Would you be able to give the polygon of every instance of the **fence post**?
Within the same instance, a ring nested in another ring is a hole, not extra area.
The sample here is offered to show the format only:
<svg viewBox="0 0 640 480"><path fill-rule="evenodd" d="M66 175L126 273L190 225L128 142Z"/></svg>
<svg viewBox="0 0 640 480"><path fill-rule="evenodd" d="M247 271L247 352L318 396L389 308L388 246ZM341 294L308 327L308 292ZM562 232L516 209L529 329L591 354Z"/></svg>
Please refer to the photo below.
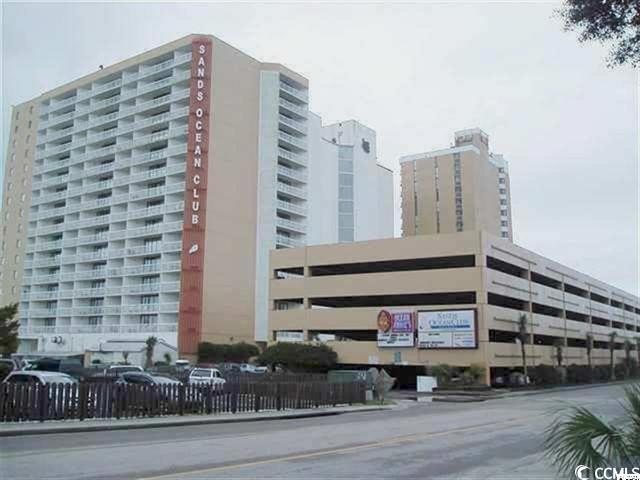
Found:
<svg viewBox="0 0 640 480"><path fill-rule="evenodd" d="M260 395L259 391L258 384L254 384L253 386L254 394L255 412L259 412L260 410Z"/></svg>
<svg viewBox="0 0 640 480"><path fill-rule="evenodd" d="M282 410L282 406L281 389L281 384L279 381L276 385L276 410L278 411Z"/></svg>
<svg viewBox="0 0 640 480"><path fill-rule="evenodd" d="M40 397L39 408L39 416L40 422L44 422L47 410L49 395L49 391L50 389L48 384L44 384Z"/></svg>
<svg viewBox="0 0 640 480"><path fill-rule="evenodd" d="M233 383L230 390L231 398L231 412L235 414L237 411L238 402L239 386L237 383Z"/></svg>
<svg viewBox="0 0 640 480"><path fill-rule="evenodd" d="M184 415L184 400L185 386L183 385L179 385L178 392L178 403L179 415L182 416Z"/></svg>

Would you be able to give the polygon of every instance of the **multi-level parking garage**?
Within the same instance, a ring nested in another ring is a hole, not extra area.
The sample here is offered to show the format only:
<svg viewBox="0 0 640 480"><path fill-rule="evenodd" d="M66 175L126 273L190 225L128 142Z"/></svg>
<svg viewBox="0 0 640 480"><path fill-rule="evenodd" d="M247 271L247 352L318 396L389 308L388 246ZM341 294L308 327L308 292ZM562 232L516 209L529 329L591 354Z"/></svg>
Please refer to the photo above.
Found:
<svg viewBox="0 0 640 480"><path fill-rule="evenodd" d="M635 350L640 336L640 300L634 296L485 232L465 232L456 234L422 236L275 251L271 253L270 324L272 339L325 340L338 352L340 362L345 364L432 365L443 363L459 366L481 363L494 371L501 367L518 367L522 365L520 345L516 339L519 319L524 313L528 322L529 342L526 346L529 365L555 364L554 346L559 341L564 347L564 361L568 364L587 364L586 344L588 332L593 336L592 362L596 364L609 363L609 335L615 331L616 359L624 358L624 340L630 340ZM411 313L414 317L411 341L405 335L405 343L380 341L378 320L381 311ZM429 320L438 315L445 319L451 311L461 317L454 321L471 322L457 330L427 331L443 325Z"/></svg>

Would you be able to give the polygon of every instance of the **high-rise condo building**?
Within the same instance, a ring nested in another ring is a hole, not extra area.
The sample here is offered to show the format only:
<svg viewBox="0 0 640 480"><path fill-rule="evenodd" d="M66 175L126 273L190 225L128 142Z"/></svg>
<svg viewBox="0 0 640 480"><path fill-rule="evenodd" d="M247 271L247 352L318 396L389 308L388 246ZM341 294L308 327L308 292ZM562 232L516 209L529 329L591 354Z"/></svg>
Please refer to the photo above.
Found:
<svg viewBox="0 0 640 480"><path fill-rule="evenodd" d="M508 164L502 155L490 153L488 135L479 128L455 132L455 145L450 148L401 157L402 236L444 233L452 233L471 230L483 230L509 240L513 240L512 229L510 191Z"/></svg>
<svg viewBox="0 0 640 480"><path fill-rule="evenodd" d="M2 303L20 301L20 350L58 354L81 353L111 339L146 339L150 334L178 347L180 354L193 355L199 342L265 341L267 337L268 287L268 253L271 249L393 235L391 174L375 163L375 132L351 121L340 138L340 126L320 127L319 118L308 112L308 79L279 64L261 62L209 35L190 35L51 90L13 109L4 186L2 220ZM314 147L328 131L336 131L334 163L322 165L328 158ZM361 213L378 202L389 215L386 224ZM351 169L351 189L342 189L343 169Z"/></svg>

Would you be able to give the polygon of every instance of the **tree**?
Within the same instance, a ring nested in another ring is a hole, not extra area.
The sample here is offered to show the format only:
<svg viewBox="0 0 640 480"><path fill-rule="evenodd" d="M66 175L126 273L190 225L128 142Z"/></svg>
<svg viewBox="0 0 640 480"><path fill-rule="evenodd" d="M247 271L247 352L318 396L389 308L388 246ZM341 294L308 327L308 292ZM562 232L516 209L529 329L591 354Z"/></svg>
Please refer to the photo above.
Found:
<svg viewBox="0 0 640 480"><path fill-rule="evenodd" d="M7 357L16 352L19 344L18 336L19 322L14 318L18 310L18 304L14 303L0 308L0 353L3 357Z"/></svg>
<svg viewBox="0 0 640 480"><path fill-rule="evenodd" d="M615 342L617 336L617 332L613 331L609 334L608 348L610 355L610 380L613 381L615 380L615 372L614 355L616 343Z"/></svg>
<svg viewBox="0 0 640 480"><path fill-rule="evenodd" d="M620 467L637 465L640 458L640 384L626 388L624 408L626 417L622 422L617 421L613 424L606 423L586 408L576 406L561 410L546 432L545 449L546 455L561 472L571 474L578 465L588 466L593 473L596 468L616 466Z"/></svg>
<svg viewBox="0 0 640 480"><path fill-rule="evenodd" d="M565 345L565 341L561 338L557 338L554 342L555 355L558 368L562 367L563 365L563 350Z"/></svg>
<svg viewBox="0 0 640 480"><path fill-rule="evenodd" d="M520 342L521 348L521 352L523 368L523 373L526 378L527 374L526 353L526 345L529 337L527 331L527 318L525 314L521 314L518 320L518 333L517 337Z"/></svg>
<svg viewBox="0 0 640 480"><path fill-rule="evenodd" d="M640 337L637 337L636 340L636 350L638 365L640 368Z"/></svg>
<svg viewBox="0 0 640 480"><path fill-rule="evenodd" d="M612 44L607 63L611 67L627 64L634 68L640 66L640 11L635 1L629 0L565 0L564 5L557 12L562 20L566 31L579 31L578 38L580 42L594 41Z"/></svg>
<svg viewBox="0 0 640 480"><path fill-rule="evenodd" d="M159 340L154 336L149 336L146 341L145 354L146 355L145 366L146 369L150 368L153 364L154 350Z"/></svg>
<svg viewBox="0 0 640 480"><path fill-rule="evenodd" d="M171 365L172 361L172 358L170 353L169 352L165 352L164 357L164 359L167 364L167 365Z"/></svg>
<svg viewBox="0 0 640 480"><path fill-rule="evenodd" d="M589 371L592 372L592 352L594 344L594 338L592 333L588 332L586 335L586 349Z"/></svg>
<svg viewBox="0 0 640 480"><path fill-rule="evenodd" d="M259 356L258 360L261 364L274 366L279 365L294 371L302 371L325 372L334 366L337 361L337 353L327 345L312 345L300 343L279 342L270 346Z"/></svg>
<svg viewBox="0 0 640 480"><path fill-rule="evenodd" d="M198 358L200 362L207 363L233 362L242 363L246 363L252 357L259 355L260 351L256 345L241 342L236 344L215 344L208 342L201 342L198 347Z"/></svg>
<svg viewBox="0 0 640 480"><path fill-rule="evenodd" d="M123 364L128 365L128 359L130 352L126 351L123 351L122 354L123 360Z"/></svg>
<svg viewBox="0 0 640 480"><path fill-rule="evenodd" d="M629 339L625 339L624 343L625 359L625 367L626 377L629 378L631 374L631 353L632 345Z"/></svg>

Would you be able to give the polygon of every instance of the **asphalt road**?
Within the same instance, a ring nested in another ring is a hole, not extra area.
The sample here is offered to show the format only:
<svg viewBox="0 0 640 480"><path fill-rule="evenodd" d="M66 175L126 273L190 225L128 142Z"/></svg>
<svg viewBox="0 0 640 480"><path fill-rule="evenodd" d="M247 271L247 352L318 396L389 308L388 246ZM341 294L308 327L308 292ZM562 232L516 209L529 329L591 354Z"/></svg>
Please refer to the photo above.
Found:
<svg viewBox="0 0 640 480"><path fill-rule="evenodd" d="M603 416L613 418L623 413L618 401L622 396L622 387L611 386L509 398L481 403L457 404L402 402L397 410L358 413L318 418L134 430L0 438L0 479L87 479L91 478L202 479L261 478L324 479L370 478L533 479L549 479L558 477L543 457L541 445L545 430L557 409L566 403L587 406Z"/></svg>

